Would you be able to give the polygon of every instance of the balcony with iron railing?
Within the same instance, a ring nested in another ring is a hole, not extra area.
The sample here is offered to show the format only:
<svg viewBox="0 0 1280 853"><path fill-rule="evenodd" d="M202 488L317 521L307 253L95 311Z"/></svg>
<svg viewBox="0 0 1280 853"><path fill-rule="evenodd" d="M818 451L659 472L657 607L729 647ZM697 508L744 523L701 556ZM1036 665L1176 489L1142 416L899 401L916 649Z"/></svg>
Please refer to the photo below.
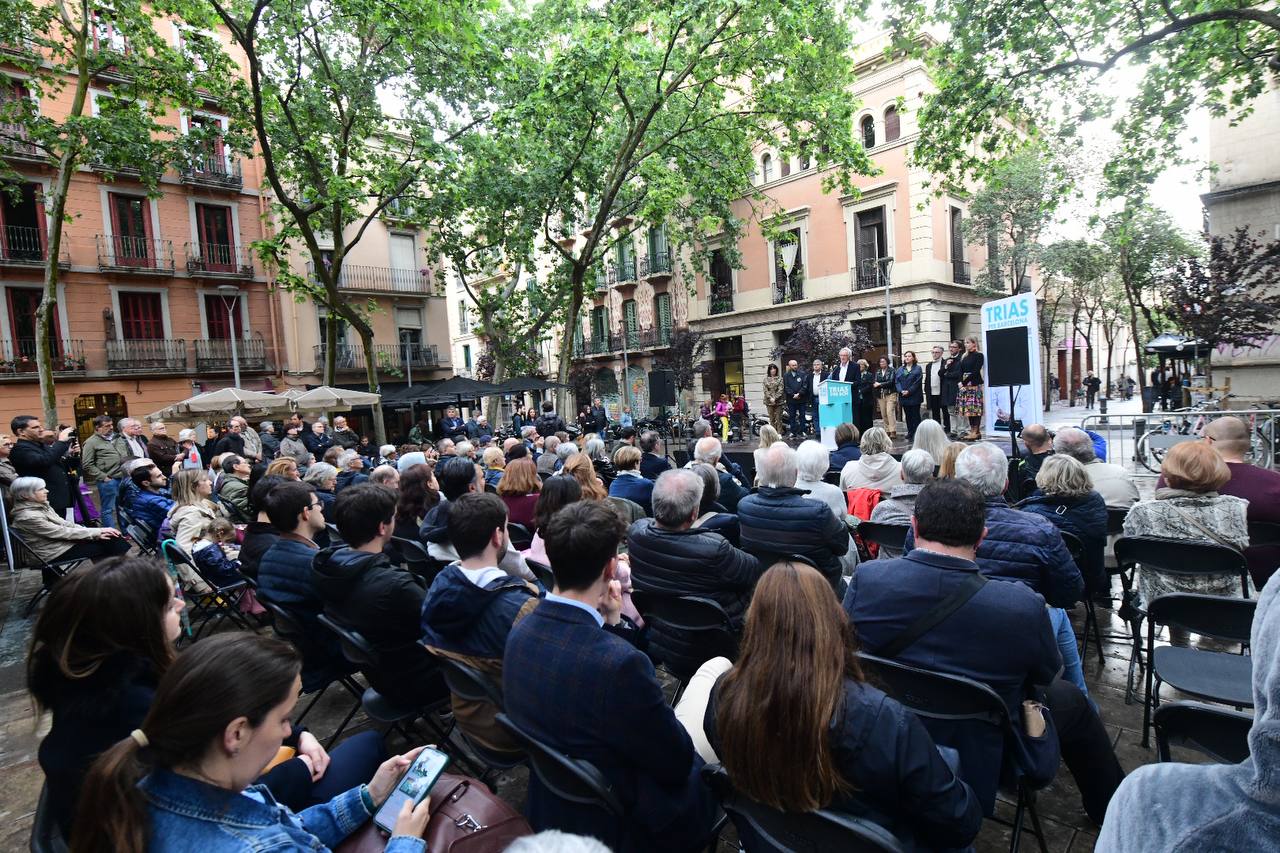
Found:
<svg viewBox="0 0 1280 853"><path fill-rule="evenodd" d="M390 200L384 207L380 216L385 220L401 227L417 227L417 213L415 199L399 197Z"/></svg>
<svg viewBox="0 0 1280 853"><path fill-rule="evenodd" d="M173 243L169 240L124 236L96 235L99 270L106 272L123 272L150 275L172 276L175 270Z"/></svg>
<svg viewBox="0 0 1280 853"><path fill-rule="evenodd" d="M37 340L28 338L14 341L0 341L0 379L16 379L38 380L36 357ZM82 376L86 374L86 366L83 340L51 340L51 369L56 376Z"/></svg>
<svg viewBox="0 0 1280 853"><path fill-rule="evenodd" d="M651 350L669 347L673 329L667 325L656 328L629 330L626 336L626 351L639 354ZM575 357L582 358L617 353L623 350L623 336L619 334L610 334L602 337L583 338L575 346Z"/></svg>
<svg viewBox="0 0 1280 853"><path fill-rule="evenodd" d="M180 172L182 182L188 185L235 190L239 190L243 185L242 167L239 160L218 153L196 158Z"/></svg>
<svg viewBox="0 0 1280 853"><path fill-rule="evenodd" d="M667 277L671 275L673 268L670 248L642 256L639 263L639 274L641 278L652 278Z"/></svg>
<svg viewBox="0 0 1280 853"><path fill-rule="evenodd" d="M19 124L0 123L0 156L10 160L29 162L46 162L49 158L35 143L30 140L27 128Z"/></svg>
<svg viewBox="0 0 1280 853"><path fill-rule="evenodd" d="M187 369L187 345L184 339L126 339L106 341L107 373L121 374L164 373L185 373Z"/></svg>
<svg viewBox="0 0 1280 853"><path fill-rule="evenodd" d="M971 284L970 265L967 261L959 260L952 260L952 281L958 284L967 285Z"/></svg>
<svg viewBox="0 0 1280 853"><path fill-rule="evenodd" d="M636 261L634 257L624 259L621 263L610 264L608 275L608 281L610 285L634 282L636 279Z"/></svg>
<svg viewBox="0 0 1280 853"><path fill-rule="evenodd" d="M775 281L773 289L772 297L774 305L800 301L804 299L804 278L802 270L796 268L786 282Z"/></svg>
<svg viewBox="0 0 1280 853"><path fill-rule="evenodd" d="M343 264L339 274L337 285L339 291L371 293L392 293L404 295L431 296L433 292L431 278L418 269L403 269L387 267ZM315 267L309 263L308 274L315 278Z"/></svg>
<svg viewBox="0 0 1280 853"><path fill-rule="evenodd" d="M731 287L723 286L719 286L712 289L709 300L709 314L714 315L732 312L734 309L734 304L733 293Z"/></svg>
<svg viewBox="0 0 1280 853"><path fill-rule="evenodd" d="M416 370L434 369L444 366L440 359L437 346L421 344L375 344L372 349L378 371L404 372L406 367ZM363 346L359 344L340 344L335 347L336 368L339 372L366 371L366 360ZM313 347L317 373L323 373L325 366L326 347L322 344Z"/></svg>
<svg viewBox="0 0 1280 853"><path fill-rule="evenodd" d="M47 236L40 228L21 226L4 226L0 231L0 266L10 267L41 268L48 258ZM70 255L64 250L59 256L58 267L65 269L70 268Z"/></svg>
<svg viewBox="0 0 1280 853"><path fill-rule="evenodd" d="M890 275L886 265L887 258L862 258L851 272L856 290L864 290L890 286Z"/></svg>
<svg viewBox="0 0 1280 853"><path fill-rule="evenodd" d="M245 247L221 244L201 243L186 243L185 247L187 271L193 277L214 278L252 279L255 273L251 252Z"/></svg>
<svg viewBox="0 0 1280 853"><path fill-rule="evenodd" d="M233 363L231 341L227 339L195 340L195 363L197 373L202 375L210 373L233 373ZM255 334L251 337L236 339L235 357L241 373L263 373L272 370L267 358L265 342L260 335Z"/></svg>

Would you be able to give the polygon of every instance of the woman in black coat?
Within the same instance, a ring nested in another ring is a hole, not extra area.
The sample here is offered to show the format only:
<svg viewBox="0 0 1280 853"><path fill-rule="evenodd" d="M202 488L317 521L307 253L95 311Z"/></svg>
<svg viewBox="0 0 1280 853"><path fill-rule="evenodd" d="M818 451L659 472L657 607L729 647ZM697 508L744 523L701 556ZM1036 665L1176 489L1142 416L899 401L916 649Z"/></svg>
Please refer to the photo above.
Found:
<svg viewBox="0 0 1280 853"><path fill-rule="evenodd" d="M977 337L971 336L965 339L966 352L960 360L960 387L958 399L959 414L969 420L969 430L962 440L981 440L981 424L984 412L984 355L978 350L979 344Z"/></svg>

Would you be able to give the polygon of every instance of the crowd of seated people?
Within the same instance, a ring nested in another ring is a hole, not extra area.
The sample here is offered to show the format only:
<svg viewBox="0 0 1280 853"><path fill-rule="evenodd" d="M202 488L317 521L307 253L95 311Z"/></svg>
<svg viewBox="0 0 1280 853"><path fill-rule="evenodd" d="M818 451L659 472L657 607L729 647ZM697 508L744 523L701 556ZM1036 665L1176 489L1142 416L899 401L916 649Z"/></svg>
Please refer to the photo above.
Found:
<svg viewBox="0 0 1280 853"><path fill-rule="evenodd" d="M1150 802L1166 779L1145 771L1126 782L1107 729L1089 696L1068 610L1087 595L1110 596L1104 557L1107 507L1121 502L1128 488L1066 429L1053 440L1031 428L1036 473L1013 484L1005 451L991 444L938 443L926 421L900 463L873 427L852 456L853 427L844 431L844 462L816 442L770 444L756 452L754 479L734 470L717 438L700 436L686 468L673 468L650 433L630 434L606 455L602 438L528 434L497 446L460 441L436 459L409 445L384 476L338 483L338 469L315 461L301 482L293 458L247 468L249 442L219 459L220 489L204 468L179 469L168 484L156 464L134 459L118 506L196 558L203 574L176 577L187 593L243 575L256 578L256 593L305 626L291 647L247 632L214 632L174 659L183 603L163 561L123 557L131 544L112 529L72 525L48 507L39 482L13 481L14 527L48 561L74 552L93 562L54 584L35 628L28 666L31 691L54 724L40 749L53 813L66 838L88 824L75 849L223 849L224 827L245 825L252 844L334 845L381 800L413 754L389 759L375 732L345 738L331 752L284 722L297 696L355 671L320 614L366 638L376 657L358 675L387 700L410 709L450 709L468 741L516 761L523 746L495 717L502 709L525 735L598 768L624 808L622 817L560 796L531 773L526 814L533 827L593 835L614 850L705 850L716 822L715 797L700 773L704 763L721 763L739 794L786 813L826 808L874 821L911 849L960 850L972 844L1010 769L1040 787L1066 764L1086 816L1104 829L1099 849L1163 850L1116 803ZM1230 495L1232 428L1221 427L1222 454L1211 440L1178 444L1166 455L1161 490L1130 508L1124 532L1247 547L1251 501ZM919 716L884 691L858 650L990 685L1006 706L1014 738ZM698 641L644 615L645 600L675 596L707 597L724 609L739 655L706 661L673 710L654 667L701 652ZM1242 787L1262 769L1171 774L1169 785L1201 785L1213 801L1186 806L1186 814L1245 817L1258 800ZM880 493L870 519L909 527L904 553L859 563L846 500L858 488ZM1139 570L1140 602L1172 589L1240 596L1240 578L1183 578ZM497 686L502 704L451 695L440 670L444 658L471 666ZM1180 818L1162 823L1159 839L1234 839L1223 849L1248 849L1266 825L1217 831ZM428 808L403 812L387 850L419 851ZM413 572L392 537L420 542L438 568L424 576ZM363 474L323 428L307 432L349 472ZM512 548L508 524L518 521L535 535L524 555ZM295 758L266 770L281 743L294 747ZM1062 540L1065 531L1084 546L1079 566ZM1262 681L1255 730L1270 720ZM1276 592L1267 586L1258 611L1260 621ZM1253 655L1271 648L1262 634Z"/></svg>

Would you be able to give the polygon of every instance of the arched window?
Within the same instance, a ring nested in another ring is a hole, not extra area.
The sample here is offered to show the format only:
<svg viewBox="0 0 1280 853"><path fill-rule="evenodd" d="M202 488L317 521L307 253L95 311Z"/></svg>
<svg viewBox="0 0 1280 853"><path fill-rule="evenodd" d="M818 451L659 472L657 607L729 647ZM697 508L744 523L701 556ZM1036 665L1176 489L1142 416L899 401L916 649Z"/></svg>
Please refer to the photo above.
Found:
<svg viewBox="0 0 1280 853"><path fill-rule="evenodd" d="M771 181L773 177L772 171L772 158L770 154L764 154L761 160L762 176L762 183L767 183Z"/></svg>
<svg viewBox="0 0 1280 853"><path fill-rule="evenodd" d="M900 137L900 118L895 106L891 106L886 109L884 116L884 129L886 142L894 141Z"/></svg>
<svg viewBox="0 0 1280 853"><path fill-rule="evenodd" d="M868 149L875 146L875 135L874 120L871 116L867 116L862 119L861 124L862 141L864 148Z"/></svg>

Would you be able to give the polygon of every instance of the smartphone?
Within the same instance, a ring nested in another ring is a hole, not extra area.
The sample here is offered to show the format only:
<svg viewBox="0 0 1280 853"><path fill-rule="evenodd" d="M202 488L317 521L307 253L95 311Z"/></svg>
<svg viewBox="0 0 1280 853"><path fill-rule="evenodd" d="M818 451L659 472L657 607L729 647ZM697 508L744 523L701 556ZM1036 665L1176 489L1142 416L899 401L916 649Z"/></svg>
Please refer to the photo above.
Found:
<svg viewBox="0 0 1280 853"><path fill-rule="evenodd" d="M419 754L374 817L375 824L389 834L393 832L394 826L402 806L406 800L411 801L415 807L428 795L432 787L450 762L449 756L438 750L426 746Z"/></svg>

